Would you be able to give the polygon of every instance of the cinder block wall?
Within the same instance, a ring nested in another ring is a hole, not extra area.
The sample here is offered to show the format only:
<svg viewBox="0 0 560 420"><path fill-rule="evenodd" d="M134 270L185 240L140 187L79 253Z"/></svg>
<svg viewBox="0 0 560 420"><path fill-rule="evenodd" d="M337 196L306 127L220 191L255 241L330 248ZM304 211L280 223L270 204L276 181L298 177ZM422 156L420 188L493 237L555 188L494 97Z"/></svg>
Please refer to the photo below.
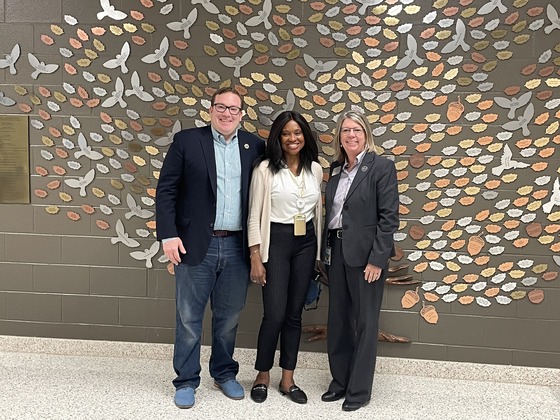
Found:
<svg viewBox="0 0 560 420"><path fill-rule="evenodd" d="M338 113L353 108L366 111L374 128L379 152L395 160L399 174L401 198L401 225L396 238L401 257L391 261L392 277L414 283L387 285L381 324L382 331L409 339L410 343L382 343L380 354L385 356L535 366L560 367L560 324L558 274L560 264L558 176L560 49L557 16L560 6L550 1L439 0L432 2L385 0L373 5L347 1L214 1L198 6L186 1L110 0L120 14L104 13L100 2L71 0L0 0L0 57L10 56L19 47L13 75L5 57L0 63L0 115L28 115L30 127L31 204L0 204L0 334L88 339L172 343L174 332L174 281L154 244L153 195L169 137L175 129L207 124L209 99L216 86L232 85L245 94L244 129L266 137L272 116L281 109L293 108L305 114L318 134L325 172L333 155L332 133ZM252 286L239 330L239 346L254 347L261 314L260 291ZM318 310L304 313L305 325L325 324L328 293L325 289ZM134 88L134 71L148 99L138 92L118 96L119 79L125 90ZM304 335L302 349L325 351L325 341L306 342ZM126 69L115 63L127 43L130 50ZM36 65L28 54L49 65L32 78ZM135 242L117 241L120 226ZM419 301L410 308L402 300L407 292ZM150 57L162 48L167 50L161 61ZM81 196L75 181L86 183ZM484 242L476 249L474 236ZM206 316L205 344L210 321Z"/></svg>

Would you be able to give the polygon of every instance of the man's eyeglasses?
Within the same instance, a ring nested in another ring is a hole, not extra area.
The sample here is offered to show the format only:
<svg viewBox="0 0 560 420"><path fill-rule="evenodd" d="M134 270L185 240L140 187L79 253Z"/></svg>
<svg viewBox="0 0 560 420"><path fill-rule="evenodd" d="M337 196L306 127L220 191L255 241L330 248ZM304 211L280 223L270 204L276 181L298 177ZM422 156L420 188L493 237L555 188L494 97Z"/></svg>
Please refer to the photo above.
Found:
<svg viewBox="0 0 560 420"><path fill-rule="evenodd" d="M224 113L227 110L229 110L230 114L234 116L238 115L241 111L241 108L236 106L226 106L223 104L217 103L212 106L216 109L216 111L220 113Z"/></svg>
<svg viewBox="0 0 560 420"><path fill-rule="evenodd" d="M342 130L341 128L341 133L343 136L347 136L348 135L352 132L356 135L360 135L364 133L364 130L361 128L343 128Z"/></svg>

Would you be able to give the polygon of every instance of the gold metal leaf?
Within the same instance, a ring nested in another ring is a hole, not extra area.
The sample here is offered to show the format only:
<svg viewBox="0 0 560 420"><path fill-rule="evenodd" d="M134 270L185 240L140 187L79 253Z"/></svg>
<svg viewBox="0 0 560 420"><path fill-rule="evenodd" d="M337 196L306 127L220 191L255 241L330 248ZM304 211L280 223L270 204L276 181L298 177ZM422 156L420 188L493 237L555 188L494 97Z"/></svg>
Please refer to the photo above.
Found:
<svg viewBox="0 0 560 420"><path fill-rule="evenodd" d="M501 60L505 60L509 59L513 56L513 52L509 51L501 51L496 54L496 56Z"/></svg>
<svg viewBox="0 0 560 420"><path fill-rule="evenodd" d="M388 81L386 80L382 80L373 84L373 88L378 91L383 90L387 87L388 83Z"/></svg>
<svg viewBox="0 0 560 420"><path fill-rule="evenodd" d="M110 157L114 156L115 153L113 149L107 147L103 147L102 146L101 151L105 156Z"/></svg>
<svg viewBox="0 0 560 420"><path fill-rule="evenodd" d="M336 113L340 113L341 112L345 109L346 105L345 103L338 103L331 108L332 112Z"/></svg>
<svg viewBox="0 0 560 420"><path fill-rule="evenodd" d="M109 29L111 33L117 36L119 36L123 34L124 33L122 29L119 27L115 25L110 25Z"/></svg>
<svg viewBox="0 0 560 420"><path fill-rule="evenodd" d="M338 56L342 57L346 57L348 54L349 53L347 49L342 47L338 47L334 48L334 53Z"/></svg>
<svg viewBox="0 0 560 420"><path fill-rule="evenodd" d="M421 66L423 67L418 67L413 70L412 73L413 75L417 77L421 77L427 73L428 72L428 68L425 66Z"/></svg>
<svg viewBox="0 0 560 420"><path fill-rule="evenodd" d="M320 22L323 18L323 14L321 13L316 13L312 15L308 19L310 23L314 23L315 24Z"/></svg>
<svg viewBox="0 0 560 420"><path fill-rule="evenodd" d="M64 132L64 133L70 136L75 134L75 130L72 126L65 124L64 123L62 127Z"/></svg>
<svg viewBox="0 0 560 420"><path fill-rule="evenodd" d="M103 83L107 84L111 82L111 77L105 74L101 73L97 75L98 80Z"/></svg>
<svg viewBox="0 0 560 420"><path fill-rule="evenodd" d="M476 8L472 7L466 9L461 12L461 16L466 19L467 19L473 16L476 12L477 11Z"/></svg>
<svg viewBox="0 0 560 420"><path fill-rule="evenodd" d="M210 56L214 56L218 54L217 50L214 47L206 45L205 44L204 49L205 53Z"/></svg>
<svg viewBox="0 0 560 420"><path fill-rule="evenodd" d="M354 51L352 54L352 59L353 59L355 63L360 64L364 64L365 60L363 56L358 52Z"/></svg>
<svg viewBox="0 0 560 420"><path fill-rule="evenodd" d="M293 60L299 57L300 53L300 51L299 49L295 49L291 51L286 55L286 59Z"/></svg>
<svg viewBox="0 0 560 420"><path fill-rule="evenodd" d="M497 66L497 62L496 60L492 60L485 63L484 64L482 67L482 69L486 72L490 72L496 68Z"/></svg>
<svg viewBox="0 0 560 420"><path fill-rule="evenodd" d="M530 39L530 35L528 34L517 35L513 40L513 42L519 45L525 44Z"/></svg>
<svg viewBox="0 0 560 420"><path fill-rule="evenodd" d="M182 97L182 101L185 105L189 106L193 106L196 105L197 101L195 98L189 97L184 97L183 99Z"/></svg>
<svg viewBox="0 0 560 420"><path fill-rule="evenodd" d="M156 29L153 25L146 23L142 23L141 26L142 30L147 33L150 34L156 31Z"/></svg>
<svg viewBox="0 0 560 420"><path fill-rule="evenodd" d="M303 89L296 87L293 90L294 95L299 98L305 98L308 94L308 92Z"/></svg>
<svg viewBox="0 0 560 420"><path fill-rule="evenodd" d="M97 52L91 49L88 48L84 50L85 55L91 60L94 60L98 58L98 56Z"/></svg>
<svg viewBox="0 0 560 420"><path fill-rule="evenodd" d="M268 52L269 51L269 47L267 45L260 43L256 43L254 46L256 51L262 54L264 54Z"/></svg>
<svg viewBox="0 0 560 420"><path fill-rule="evenodd" d="M57 91L53 93L53 95L55 99L59 102L63 103L67 101L67 99L65 95Z"/></svg>
<svg viewBox="0 0 560 420"><path fill-rule="evenodd" d="M167 108L165 112L168 116L175 116L179 114L180 112L180 107L176 106L172 106L172 107Z"/></svg>
<svg viewBox="0 0 560 420"><path fill-rule="evenodd" d="M19 85L15 85L17 86L14 86L14 91L20 95L23 96L27 95L28 93L27 89L24 87Z"/></svg>
<svg viewBox="0 0 560 420"><path fill-rule="evenodd" d="M188 89L184 86L182 84L176 83L175 86L175 90L176 88L177 92L183 95L188 93Z"/></svg>
<svg viewBox="0 0 560 420"><path fill-rule="evenodd" d="M159 154L159 149L155 148L157 147L152 146L148 145L150 146L146 146L145 149L148 154L152 156L155 156Z"/></svg>
<svg viewBox="0 0 560 420"><path fill-rule="evenodd" d="M67 193L63 192L59 192L59 197L62 201L67 202L71 202L73 199L71 195Z"/></svg>
<svg viewBox="0 0 560 420"><path fill-rule="evenodd" d="M387 5L380 5L375 7L374 7L371 12L372 14L376 15L380 15L386 12L387 8Z"/></svg>
<svg viewBox="0 0 560 420"><path fill-rule="evenodd" d="M280 28L278 32L279 37L284 41L289 41L291 38L290 33L283 28Z"/></svg>
<svg viewBox="0 0 560 420"><path fill-rule="evenodd" d="M45 146L50 147L54 146L54 141L47 136L42 136L41 138L42 142Z"/></svg>
<svg viewBox="0 0 560 420"><path fill-rule="evenodd" d="M273 95L270 96L270 99L274 104L279 105L284 103L284 98L281 96L273 94Z"/></svg>
<svg viewBox="0 0 560 420"><path fill-rule="evenodd" d="M60 36L60 35L64 34L64 31L60 26L53 24L50 27L51 31L56 35Z"/></svg>
<svg viewBox="0 0 560 420"><path fill-rule="evenodd" d="M146 165L146 162L142 157L138 156L133 156L133 160L138 166L142 167Z"/></svg>
<svg viewBox="0 0 560 420"><path fill-rule="evenodd" d="M125 23L123 26L124 30L130 33L135 33L138 29L136 26L136 25L129 23Z"/></svg>
<svg viewBox="0 0 560 420"><path fill-rule="evenodd" d="M77 60L77 64L81 67L87 67L91 64L91 60L86 58L82 58L82 59Z"/></svg>
<svg viewBox="0 0 560 420"><path fill-rule="evenodd" d="M103 52L105 51L105 47L103 43L97 39L94 39L93 41L93 45L99 52Z"/></svg>
<svg viewBox="0 0 560 420"><path fill-rule="evenodd" d="M45 207L45 211L49 214L53 215L57 214L60 210L58 206L52 205Z"/></svg>
<svg viewBox="0 0 560 420"><path fill-rule="evenodd" d="M124 185L123 184L120 180L116 179L111 179L110 183L113 188L120 191L124 189ZM94 193L95 195L95 192Z"/></svg>
<svg viewBox="0 0 560 420"><path fill-rule="evenodd" d="M118 145L122 144L122 139L118 136L114 134L110 134L108 137L111 142L116 145Z"/></svg>
<svg viewBox="0 0 560 420"><path fill-rule="evenodd" d="M283 82L283 78L279 75L275 73L269 73L268 76L270 80L274 83L279 84Z"/></svg>
<svg viewBox="0 0 560 420"><path fill-rule="evenodd" d="M303 99L300 100L300 105L303 109L308 110L310 110L314 108L313 103L307 100Z"/></svg>
<svg viewBox="0 0 560 420"><path fill-rule="evenodd" d="M441 30L443 31L438 31L435 35L435 37L439 40L444 40L449 38L452 34L453 33L449 30Z"/></svg>
<svg viewBox="0 0 560 420"><path fill-rule="evenodd" d="M191 88L192 93L196 96L199 97L203 97L204 95L204 93L198 86L194 85Z"/></svg>
<svg viewBox="0 0 560 420"><path fill-rule="evenodd" d="M128 126L123 120L119 119L115 119L114 122L115 126L121 130L125 130L129 127Z"/></svg>
<svg viewBox="0 0 560 420"><path fill-rule="evenodd" d="M185 65L186 69L190 72L194 72L195 70L195 65L193 61L189 58L186 58L185 61Z"/></svg>
<svg viewBox="0 0 560 420"><path fill-rule="evenodd" d="M393 16L388 16L383 19L384 23L388 26L395 26L399 24L400 22L401 21L397 18Z"/></svg>

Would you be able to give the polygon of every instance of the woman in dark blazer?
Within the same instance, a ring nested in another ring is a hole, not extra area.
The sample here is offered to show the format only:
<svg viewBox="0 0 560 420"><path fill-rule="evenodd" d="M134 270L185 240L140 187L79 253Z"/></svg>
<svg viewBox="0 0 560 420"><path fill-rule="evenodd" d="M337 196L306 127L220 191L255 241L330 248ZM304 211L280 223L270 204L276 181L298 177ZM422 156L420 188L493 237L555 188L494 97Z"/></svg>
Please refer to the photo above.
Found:
<svg viewBox="0 0 560 420"><path fill-rule="evenodd" d="M329 305L327 346L332 379L327 392L322 395L322 400L328 402L345 398L342 409L346 411L355 411L370 401L377 353L378 324L388 260L394 253L393 235L398 228L398 194L396 170L393 162L376 154L372 132L365 116L350 110L339 117L335 133L336 153L325 192L326 215L322 257L328 268L329 286Z"/></svg>

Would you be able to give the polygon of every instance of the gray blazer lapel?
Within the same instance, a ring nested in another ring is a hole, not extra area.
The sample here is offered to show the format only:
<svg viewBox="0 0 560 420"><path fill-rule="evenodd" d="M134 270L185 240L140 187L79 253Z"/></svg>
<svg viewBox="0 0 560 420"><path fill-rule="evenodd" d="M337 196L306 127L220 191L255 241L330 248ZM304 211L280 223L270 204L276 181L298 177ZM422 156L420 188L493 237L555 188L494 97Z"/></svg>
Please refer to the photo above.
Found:
<svg viewBox="0 0 560 420"><path fill-rule="evenodd" d="M372 168L374 164L375 158L375 153L366 153L362 161L357 169L358 172L356 174L351 185L347 195L346 200L354 193L361 182L365 179L369 172Z"/></svg>

